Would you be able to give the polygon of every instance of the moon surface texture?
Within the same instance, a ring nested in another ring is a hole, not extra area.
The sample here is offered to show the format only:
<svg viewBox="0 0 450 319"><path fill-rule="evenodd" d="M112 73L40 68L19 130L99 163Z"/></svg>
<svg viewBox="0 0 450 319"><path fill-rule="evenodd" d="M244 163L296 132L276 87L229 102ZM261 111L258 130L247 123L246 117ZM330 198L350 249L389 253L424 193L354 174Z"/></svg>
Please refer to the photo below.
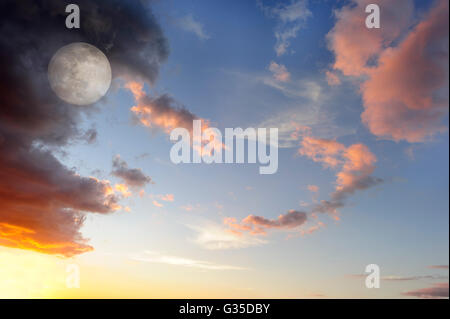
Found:
<svg viewBox="0 0 450 319"><path fill-rule="evenodd" d="M48 76L51 88L57 95L60 98L66 102L77 105L88 105L96 102L105 95L109 88L111 83L111 68L108 60L104 53L94 46L87 43L79 42L72 43L61 48L56 52L49 63L48 72Z"/></svg>

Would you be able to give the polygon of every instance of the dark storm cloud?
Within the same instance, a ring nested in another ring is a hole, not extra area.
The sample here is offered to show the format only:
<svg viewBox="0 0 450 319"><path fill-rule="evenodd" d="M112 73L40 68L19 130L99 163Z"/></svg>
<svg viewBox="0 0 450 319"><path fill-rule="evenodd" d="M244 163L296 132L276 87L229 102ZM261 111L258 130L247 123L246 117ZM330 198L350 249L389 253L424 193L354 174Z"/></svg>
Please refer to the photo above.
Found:
<svg viewBox="0 0 450 319"><path fill-rule="evenodd" d="M93 1L83 0L77 1L81 11L81 29L69 29L65 28L65 8L69 1L55 0L42 1L36 0L1 0L0 5L0 67L2 71L0 82L0 245L36 250L40 252L70 256L93 249L81 235L80 230L87 212L108 213L120 208L117 197L107 182L81 176L64 166L51 152L83 137L89 142L95 141L96 133L93 129L83 132L78 125L93 107L89 106L73 106L59 100L51 90L47 78L47 67L52 56L59 48L73 42L86 42L96 46L106 54L110 61L114 77L137 78L153 84L157 76L160 63L166 59L168 52L167 43L151 11L140 1Z"/></svg>
<svg viewBox="0 0 450 319"><path fill-rule="evenodd" d="M151 178L143 173L141 169L129 168L127 163L118 156L113 159L113 167L112 174L117 177L121 178L128 186L133 187L143 187L147 183L151 182Z"/></svg>
<svg viewBox="0 0 450 319"><path fill-rule="evenodd" d="M80 9L81 22L79 29L66 29L65 24L66 16L65 7L73 1L55 0L28 0L16 1L6 0L1 3L1 14L2 24L5 28L1 35L11 42L12 49L18 49L30 51L30 44L35 47L31 51L38 51L46 68L50 58L61 46L78 41L88 42L103 51L111 62L114 76L123 76L127 75L138 76L153 83L158 75L159 64L168 57L168 46L167 41L148 6L144 5L145 1L133 0L124 1L120 0L97 1L93 0L80 0L76 2ZM29 59L39 60L39 57L33 55Z"/></svg>

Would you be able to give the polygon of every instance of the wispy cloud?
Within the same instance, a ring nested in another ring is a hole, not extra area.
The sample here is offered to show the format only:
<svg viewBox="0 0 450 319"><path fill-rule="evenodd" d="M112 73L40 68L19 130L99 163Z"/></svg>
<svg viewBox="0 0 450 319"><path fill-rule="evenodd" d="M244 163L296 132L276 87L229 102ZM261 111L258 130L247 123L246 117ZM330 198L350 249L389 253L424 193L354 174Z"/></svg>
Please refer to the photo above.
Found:
<svg viewBox="0 0 450 319"><path fill-rule="evenodd" d="M290 79L290 74L285 65L276 63L277 62L271 61L271 63L269 65L269 69L272 73L275 80L281 82L288 82Z"/></svg>
<svg viewBox="0 0 450 319"><path fill-rule="evenodd" d="M278 57L279 56L286 54L290 45L291 40L297 37L298 32L303 26L307 18L311 17L312 15L311 11L307 8L308 0L291 0L289 4L279 3L274 6L267 6L261 1L258 2L259 6L267 16L277 20L277 24L275 28L275 39L276 37L275 51Z"/></svg>
<svg viewBox="0 0 450 319"><path fill-rule="evenodd" d="M448 279L448 276L436 275L425 275L407 276L390 275L386 276L382 276L380 279L384 281L400 282L405 281L411 281L430 280L439 280ZM354 275L349 275L349 277L360 278L366 278L368 274L352 274Z"/></svg>
<svg viewBox="0 0 450 319"><path fill-rule="evenodd" d="M447 269L447 270L449 269L449 265L432 265L428 266L428 268L433 269Z"/></svg>
<svg viewBox="0 0 450 319"><path fill-rule="evenodd" d="M202 24L198 21L194 19L193 15L190 14L178 19L178 24L182 29L186 31L194 34L201 40L206 40L210 39L210 35L205 31L203 24Z"/></svg>
<svg viewBox="0 0 450 319"><path fill-rule="evenodd" d="M395 276L386 276L381 278L382 280L389 281L406 281L425 280L435 280L448 279L448 276L432 275L425 275L421 276Z"/></svg>
<svg viewBox="0 0 450 319"><path fill-rule="evenodd" d="M268 242L264 240L247 234L242 234L241 236L237 236L226 227L223 225L208 221L203 221L196 225L190 224L187 225L189 228L196 232L196 236L192 239L195 243L206 249L213 250L238 249L261 245Z"/></svg>
<svg viewBox="0 0 450 319"><path fill-rule="evenodd" d="M252 127L277 127L279 136L279 148L290 148L298 146L299 142L299 135L295 133L299 127L308 127L312 129L315 135L324 138L334 138L354 133L355 130L349 126L336 124L336 118L337 114L332 106L336 104L336 100L342 98L337 96L335 91L330 91L324 80L319 80L312 78L297 78L293 75L290 75L290 80L286 82L277 81L271 74L246 72L234 70L223 70L225 74L235 77L237 81L242 81L241 83L249 83L253 85L257 88L267 90L267 87L280 94L279 98L284 108L276 108L263 119L255 123L250 123Z"/></svg>
<svg viewBox="0 0 450 319"><path fill-rule="evenodd" d="M153 200L152 203L153 205L159 208L162 208L164 205L156 200Z"/></svg>
<svg viewBox="0 0 450 319"><path fill-rule="evenodd" d="M166 264L176 266L195 268L206 270L245 270L246 268L242 267L213 263L213 262L198 260L182 257L162 254L158 252L154 251L144 251L144 252L132 255L131 259L142 262L155 263Z"/></svg>
<svg viewBox="0 0 450 319"><path fill-rule="evenodd" d="M156 198L166 202L173 202L174 200L174 195L172 194L159 194L153 195L153 194L149 196L152 198Z"/></svg>
<svg viewBox="0 0 450 319"><path fill-rule="evenodd" d="M408 291L401 294L403 295L416 297L426 299L444 298L448 298L449 296L449 286L448 282L444 282L446 283L437 283L430 287L414 290Z"/></svg>

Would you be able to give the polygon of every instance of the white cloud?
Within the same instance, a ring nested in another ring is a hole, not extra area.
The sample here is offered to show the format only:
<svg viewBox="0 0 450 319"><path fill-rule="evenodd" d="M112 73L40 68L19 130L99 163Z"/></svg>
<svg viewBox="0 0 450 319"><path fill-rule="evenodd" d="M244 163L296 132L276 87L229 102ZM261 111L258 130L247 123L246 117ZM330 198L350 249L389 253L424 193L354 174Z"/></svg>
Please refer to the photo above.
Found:
<svg viewBox="0 0 450 319"><path fill-rule="evenodd" d="M290 4L284 4L280 3L273 7L266 6L261 2L258 4L267 16L277 19L278 23L275 29L275 34L276 40L275 51L278 57L286 53L290 45L290 40L296 38L298 32L308 18L312 16L311 12L307 7L307 0L291 0Z"/></svg>
<svg viewBox="0 0 450 319"><path fill-rule="evenodd" d="M319 80L313 78L297 79L293 76L289 82L279 82L270 75L238 71L223 70L227 74L233 76L237 79L244 82L267 86L281 93L287 100L282 102L284 108L274 108L274 112L269 114L266 118L256 123L250 123L250 127L277 127L279 136L278 141L279 148L289 148L298 146L298 138L300 137L295 134L299 127L310 127L315 136L322 138L335 138L354 133L354 129L343 125L337 125L335 122L336 113L333 108L336 104L335 90L330 89L323 78Z"/></svg>
<svg viewBox="0 0 450 319"><path fill-rule="evenodd" d="M184 30L191 33L195 34L198 38L202 40L206 40L210 38L210 35L205 32L204 27L200 22L196 21L192 15L188 15L184 17L179 19L178 22L179 26Z"/></svg>
<svg viewBox="0 0 450 319"><path fill-rule="evenodd" d="M222 225L207 221L209 222L203 222L199 225L186 225L196 232L196 236L193 240L195 243L206 249L212 250L216 250L237 249L260 245L267 243L268 241L245 234L241 236L231 233L227 228Z"/></svg>
<svg viewBox="0 0 450 319"><path fill-rule="evenodd" d="M131 259L142 262L157 263L166 264L176 266L196 268L207 270L243 270L247 268L235 266L219 264L207 261L196 260L177 256L165 255L155 251L145 251L142 253L136 254L131 256Z"/></svg>

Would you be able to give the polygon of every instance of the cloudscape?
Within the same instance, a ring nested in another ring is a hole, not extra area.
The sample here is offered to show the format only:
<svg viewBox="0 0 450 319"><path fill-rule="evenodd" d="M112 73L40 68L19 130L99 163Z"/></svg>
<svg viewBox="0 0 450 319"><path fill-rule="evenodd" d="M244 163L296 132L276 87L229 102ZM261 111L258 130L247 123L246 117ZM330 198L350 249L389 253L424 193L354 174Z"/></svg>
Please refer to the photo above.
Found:
<svg viewBox="0 0 450 319"><path fill-rule="evenodd" d="M0 298L448 298L449 154L448 117L449 99L449 2L445 0L377 0L321 1L304 0L248 1L2 0L0 12ZM368 285L369 264L379 269L378 287ZM367 10L369 4L377 4L379 17ZM93 103L86 96L99 96Z"/></svg>

